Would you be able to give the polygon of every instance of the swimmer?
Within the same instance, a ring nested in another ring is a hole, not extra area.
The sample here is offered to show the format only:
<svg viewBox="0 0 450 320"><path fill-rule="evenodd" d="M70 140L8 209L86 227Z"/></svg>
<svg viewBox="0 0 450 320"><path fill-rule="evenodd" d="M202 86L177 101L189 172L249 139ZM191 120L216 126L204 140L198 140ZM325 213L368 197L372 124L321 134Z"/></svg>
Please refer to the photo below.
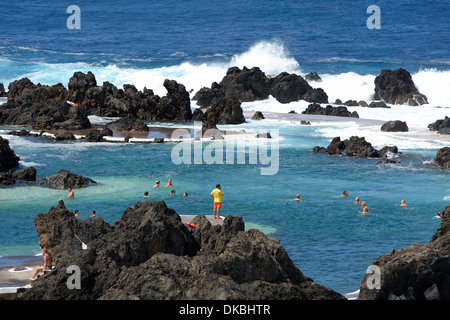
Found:
<svg viewBox="0 0 450 320"><path fill-rule="evenodd" d="M343 191L343 194L338 197L344 197L348 196L348 192L347 191Z"/></svg>
<svg viewBox="0 0 450 320"><path fill-rule="evenodd" d="M436 215L436 216L433 217L435 218L441 219L441 212L438 211Z"/></svg>
<svg viewBox="0 0 450 320"><path fill-rule="evenodd" d="M160 186L160 182L158 179L155 183L154 187L152 188L158 188Z"/></svg>
<svg viewBox="0 0 450 320"><path fill-rule="evenodd" d="M360 202L360 201L359 197L356 197L354 203L359 204Z"/></svg>
<svg viewBox="0 0 450 320"><path fill-rule="evenodd" d="M364 214L364 215L369 213L368 207L366 205L365 207L364 205L363 210L364 211L358 213Z"/></svg>
<svg viewBox="0 0 450 320"><path fill-rule="evenodd" d="M176 193L175 189L172 189L171 192L172 195L176 194Z"/></svg>
<svg viewBox="0 0 450 320"><path fill-rule="evenodd" d="M292 200L298 201L302 201L299 194L297 194L295 199Z"/></svg>
<svg viewBox="0 0 450 320"><path fill-rule="evenodd" d="M80 216L79 215L79 210L77 210L79 209L75 210L74 215L76 217Z"/></svg>
<svg viewBox="0 0 450 320"><path fill-rule="evenodd" d="M168 187L172 186L172 181L173 180L169 179L167 185L166 183L166 187Z"/></svg>
<svg viewBox="0 0 450 320"><path fill-rule="evenodd" d="M188 193L185 192L183 195L184 198L187 198L188 197Z"/></svg>
<svg viewBox="0 0 450 320"><path fill-rule="evenodd" d="M97 217L95 209L94 211L93 209L90 217Z"/></svg>
<svg viewBox="0 0 450 320"><path fill-rule="evenodd" d="M405 200L401 200L401 202L400 206L407 206L406 201Z"/></svg>
<svg viewBox="0 0 450 320"><path fill-rule="evenodd" d="M146 192L145 190L144 194L144 198L150 198L150 196L147 190Z"/></svg>
<svg viewBox="0 0 450 320"><path fill-rule="evenodd" d="M73 199L74 197L74 193L72 189L70 188L68 188L69 195L68 196L69 199Z"/></svg>

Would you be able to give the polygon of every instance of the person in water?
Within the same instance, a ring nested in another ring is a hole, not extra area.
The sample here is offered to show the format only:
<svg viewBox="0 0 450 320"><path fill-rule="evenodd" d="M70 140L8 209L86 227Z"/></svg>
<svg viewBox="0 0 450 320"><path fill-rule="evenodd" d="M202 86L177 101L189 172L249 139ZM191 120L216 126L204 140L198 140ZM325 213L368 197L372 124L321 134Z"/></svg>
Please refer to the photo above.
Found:
<svg viewBox="0 0 450 320"><path fill-rule="evenodd" d="M184 198L187 198L188 197L188 193L185 192L183 195Z"/></svg>
<svg viewBox="0 0 450 320"><path fill-rule="evenodd" d="M400 206L407 206L406 201L405 200L401 200L401 202Z"/></svg>
<svg viewBox="0 0 450 320"><path fill-rule="evenodd" d="M90 217L97 217L95 209L94 211L93 209Z"/></svg>
<svg viewBox="0 0 450 320"><path fill-rule="evenodd" d="M171 187L173 184L172 185L172 181L173 180L169 179L167 185L166 183L166 187Z"/></svg>
<svg viewBox="0 0 450 320"><path fill-rule="evenodd" d="M436 218L441 219L441 212L438 211L435 217Z"/></svg>
<svg viewBox="0 0 450 320"><path fill-rule="evenodd" d="M73 199L74 197L74 193L72 189L70 188L68 188L68 193L69 191L68 197L69 199Z"/></svg>
<svg viewBox="0 0 450 320"><path fill-rule="evenodd" d="M47 271L52 269L53 268L52 263L52 259L49 251L47 248L43 248L42 251L42 253L44 257L44 263L42 266L38 267L33 275L30 279L31 280L36 280L37 275L41 272Z"/></svg>
<svg viewBox="0 0 450 320"><path fill-rule="evenodd" d="M77 208L74 213L74 216L77 217L79 216L79 211Z"/></svg>
<svg viewBox="0 0 450 320"><path fill-rule="evenodd" d="M360 201L359 197L356 197L354 202L355 204L359 204L360 202Z"/></svg>
<svg viewBox="0 0 450 320"><path fill-rule="evenodd" d="M147 190L146 192L145 190L144 194L144 198L150 198L150 196Z"/></svg>
<svg viewBox="0 0 450 320"><path fill-rule="evenodd" d="M155 183L154 187L152 188L158 188L160 186L160 182L158 179Z"/></svg>
<svg viewBox="0 0 450 320"><path fill-rule="evenodd" d="M343 194L338 197L344 197L348 196L348 192L347 191L343 191Z"/></svg>
<svg viewBox="0 0 450 320"><path fill-rule="evenodd" d="M171 192L172 195L176 194L176 190L174 189L172 189Z"/></svg>
<svg viewBox="0 0 450 320"><path fill-rule="evenodd" d="M298 201L302 201L299 194L297 194L295 199L292 200Z"/></svg>
<svg viewBox="0 0 450 320"><path fill-rule="evenodd" d="M369 213L369 210L367 206L364 206L363 209L363 211L358 213L364 214L364 215Z"/></svg>
<svg viewBox="0 0 450 320"><path fill-rule="evenodd" d="M220 210L222 207L222 197L224 194L221 189L221 185L217 183L216 187L217 188L213 190L210 195L213 200L214 200L213 207L213 214L215 219L220 219ZM216 215L216 210L217 212L217 218Z"/></svg>

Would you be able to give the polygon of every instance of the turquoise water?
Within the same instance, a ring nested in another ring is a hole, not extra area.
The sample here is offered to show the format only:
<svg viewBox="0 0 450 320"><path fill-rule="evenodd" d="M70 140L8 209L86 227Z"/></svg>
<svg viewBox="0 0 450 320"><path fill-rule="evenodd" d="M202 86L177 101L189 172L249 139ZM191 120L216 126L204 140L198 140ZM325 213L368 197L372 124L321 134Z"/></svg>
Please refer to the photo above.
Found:
<svg viewBox="0 0 450 320"><path fill-rule="evenodd" d="M92 210L96 210L98 215L113 224L127 207L144 200L143 193L149 190L152 200L163 200L180 214L211 214L212 205L209 193L220 182L224 193L222 215L243 215L247 228L256 228L280 240L294 262L302 272L319 283L343 293L356 290L371 260L393 248L398 249L415 242L427 242L439 225L439 220L432 219L435 213L444 209L448 201L449 187L449 174L426 163L436 155L433 149L408 151L400 157L401 162L395 165L376 165L376 159L351 159L311 153L311 148L316 145L327 146L330 140L315 134L317 126L279 126L279 169L276 175L261 175L261 164L217 164L172 164L171 153L176 144L171 143L158 145L72 142L60 143L43 138L19 137L8 136L12 147L26 165L35 165L39 177L46 177L64 168L96 180L99 185L75 191L75 199L64 201L69 210L80 209L81 219L86 219ZM58 200L67 197L67 190L54 190L28 185L18 185L0 190L0 256L33 255L39 252L33 221L35 215L57 205ZM357 195L368 204L371 214L364 216L358 213L362 209L352 201ZM170 188L164 187L168 179L172 179L177 194L170 196ZM263 126L250 123L240 126L250 131ZM403 198L410 205L406 208L397 206ZM157 189L152 188L156 180L160 180L162 186ZM345 198L337 197L346 189L350 195ZM303 201L290 201L299 193ZM181 197L184 192L189 194L188 198Z"/></svg>
<svg viewBox="0 0 450 320"><path fill-rule="evenodd" d="M279 169L276 175L261 176L261 164L175 164L170 160L174 144L154 145L73 142L59 143L45 139L7 136L7 130L0 130L20 157L22 167L34 165L41 179L65 168L100 182L97 186L76 190L76 198L65 203L70 210L79 209L83 220L93 209L109 223L114 223L126 208L143 199L143 192L149 190L152 200L164 200L180 214L208 214L213 210L209 193L220 182L225 192L223 214L243 215L247 228L257 228L279 239L302 272L319 283L343 293L357 289L367 267L375 257L415 242L427 242L440 224L433 217L437 211L443 210L450 200L449 172L435 168L430 163L439 148L450 144L449 140L437 142L432 138L418 139L409 136L427 131L428 124L449 115L450 101L449 34L448 21L449 1L382 1L374 2L324 0L316 1L244 1L119 1L76 1L81 10L81 30L70 30L66 26L68 4L43 1L6 1L0 14L0 81L7 89L9 82L25 77L36 83L66 85L75 71L93 72L99 85L106 80L120 88L126 82L141 90L146 86L161 96L165 95L164 79L174 79L193 92L216 81L220 82L229 67L258 67L270 77L285 71L302 75L317 71L324 81L310 85L324 89L332 103L336 98L371 101L375 78L381 69L402 67L410 71L418 90L429 98L430 105L418 107L395 106L391 109L350 108L364 118L383 120L406 120L411 131L405 136L393 136L380 133L379 128L361 128L352 124L299 126L287 121L266 121L231 127L246 130L279 129ZM67 191L45 189L29 184L0 189L0 256L33 255L41 251L33 224L34 215L49 209L67 196ZM317 145L326 147L337 134L347 139L350 135L364 136L378 148L394 143L404 153L396 165L377 165L374 159L346 159L311 153L311 148ZM255 110L284 112L305 110L305 103L279 104L273 98L242 106ZM367 7L374 4L381 9L381 30L367 29ZM357 196L367 201L371 213L366 216L359 215L360 207L351 202ZM155 179L165 184L170 177L177 192L173 197L167 188L153 189ZM410 205L406 209L397 206L403 198ZM299 193L304 201L289 201ZM349 198L336 197L347 189ZM184 200L182 192L188 192L190 197Z"/></svg>

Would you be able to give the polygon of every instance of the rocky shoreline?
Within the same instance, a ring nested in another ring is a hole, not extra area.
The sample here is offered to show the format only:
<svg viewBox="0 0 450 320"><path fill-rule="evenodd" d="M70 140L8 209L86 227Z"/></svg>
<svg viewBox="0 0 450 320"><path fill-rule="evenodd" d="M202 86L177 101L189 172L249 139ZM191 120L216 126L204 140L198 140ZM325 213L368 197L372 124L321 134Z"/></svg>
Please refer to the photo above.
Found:
<svg viewBox="0 0 450 320"><path fill-rule="evenodd" d="M18 289L17 300L127 300L131 299L150 300L168 299L173 300L225 300L345 300L343 296L314 282L297 268L277 239L269 237L257 230L244 231L244 220L237 216L227 216L221 225L211 225L205 216L199 215L192 220L195 228L182 223L179 215L162 201L136 203L134 208L127 208L120 219L111 226L100 218L81 221L75 218L60 199L58 206L50 208L49 213L40 213L34 218L40 246L51 249L55 270L32 282L32 289ZM73 265L80 267L80 288L72 291L67 285L70 275L66 270ZM88 246L84 251L80 240Z"/></svg>

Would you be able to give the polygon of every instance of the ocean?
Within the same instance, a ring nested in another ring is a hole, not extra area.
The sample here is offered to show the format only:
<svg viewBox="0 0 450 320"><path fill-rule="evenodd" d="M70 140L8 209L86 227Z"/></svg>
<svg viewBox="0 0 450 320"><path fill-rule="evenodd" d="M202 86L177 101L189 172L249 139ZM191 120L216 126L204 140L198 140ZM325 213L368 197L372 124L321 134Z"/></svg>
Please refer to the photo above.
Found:
<svg viewBox="0 0 450 320"><path fill-rule="evenodd" d="M149 191L152 200L163 200L180 214L211 214L212 206L209 194L219 182L225 194L222 215L242 215L247 229L256 228L279 240L300 270L318 283L344 294L357 290L371 261L392 249L399 249L416 242L428 242L440 224L433 216L450 202L450 172L432 166L432 160L441 147L450 145L450 139L429 136L427 125L450 114L450 33L448 24L450 1L333 1L152 1L99 1L59 2L5 1L0 14L0 81L6 88L10 82L26 76L35 83L66 85L75 71L93 71L99 84L106 80L121 88L122 84L134 84L138 89L149 88L165 96L164 79L173 79L185 85L191 95L201 88L221 81L229 67L258 67L270 77L285 71L303 75L316 71L324 80L310 85L323 88L332 103L335 99L371 101L375 78L382 69L405 68L410 72L419 91L428 97L429 104L417 107L394 105L389 109L349 108L363 119L406 121L411 131L402 134L382 133L377 125L360 126L355 122L321 122L306 126L285 117L273 116L261 121L252 121L239 125L218 126L222 129L252 132L272 131L279 133L275 140L279 147L279 167L275 175L261 175L261 165L248 163L176 164L171 161L176 144L132 144L69 142L58 142L43 138L10 136L6 133L16 128L1 126L0 132L20 158L21 167L35 166L39 177L46 177L64 168L98 181L98 185L75 191L75 200L65 201L69 210L79 209L83 220L93 210L113 225L126 208L143 199L143 191ZM41 252L32 219L40 212L45 212L67 196L67 191L20 184L0 189L0 256L31 256ZM363 136L377 148L395 144L402 153L396 164L378 165L376 159L354 159L315 154L310 150L317 145L326 147L333 137L348 138L353 135ZM248 113L258 110L285 114L292 110L300 113L309 105L305 100L282 105L270 96L267 100L243 103L242 107ZM68 29L67 20L72 16L66 9L75 3L80 9L80 29ZM377 5L380 10L380 29L368 29L369 5ZM370 215L359 215L360 206L352 202L356 196L368 202ZM167 188L152 189L156 179L164 185L171 178L177 193L172 196ZM188 127L192 124L162 123L147 123L151 126ZM92 123L106 123L109 119L91 117ZM343 190L349 191L349 197L339 198ZM290 201L299 193L304 201ZM397 206L403 198L410 206ZM249 158L253 151L245 150Z"/></svg>

